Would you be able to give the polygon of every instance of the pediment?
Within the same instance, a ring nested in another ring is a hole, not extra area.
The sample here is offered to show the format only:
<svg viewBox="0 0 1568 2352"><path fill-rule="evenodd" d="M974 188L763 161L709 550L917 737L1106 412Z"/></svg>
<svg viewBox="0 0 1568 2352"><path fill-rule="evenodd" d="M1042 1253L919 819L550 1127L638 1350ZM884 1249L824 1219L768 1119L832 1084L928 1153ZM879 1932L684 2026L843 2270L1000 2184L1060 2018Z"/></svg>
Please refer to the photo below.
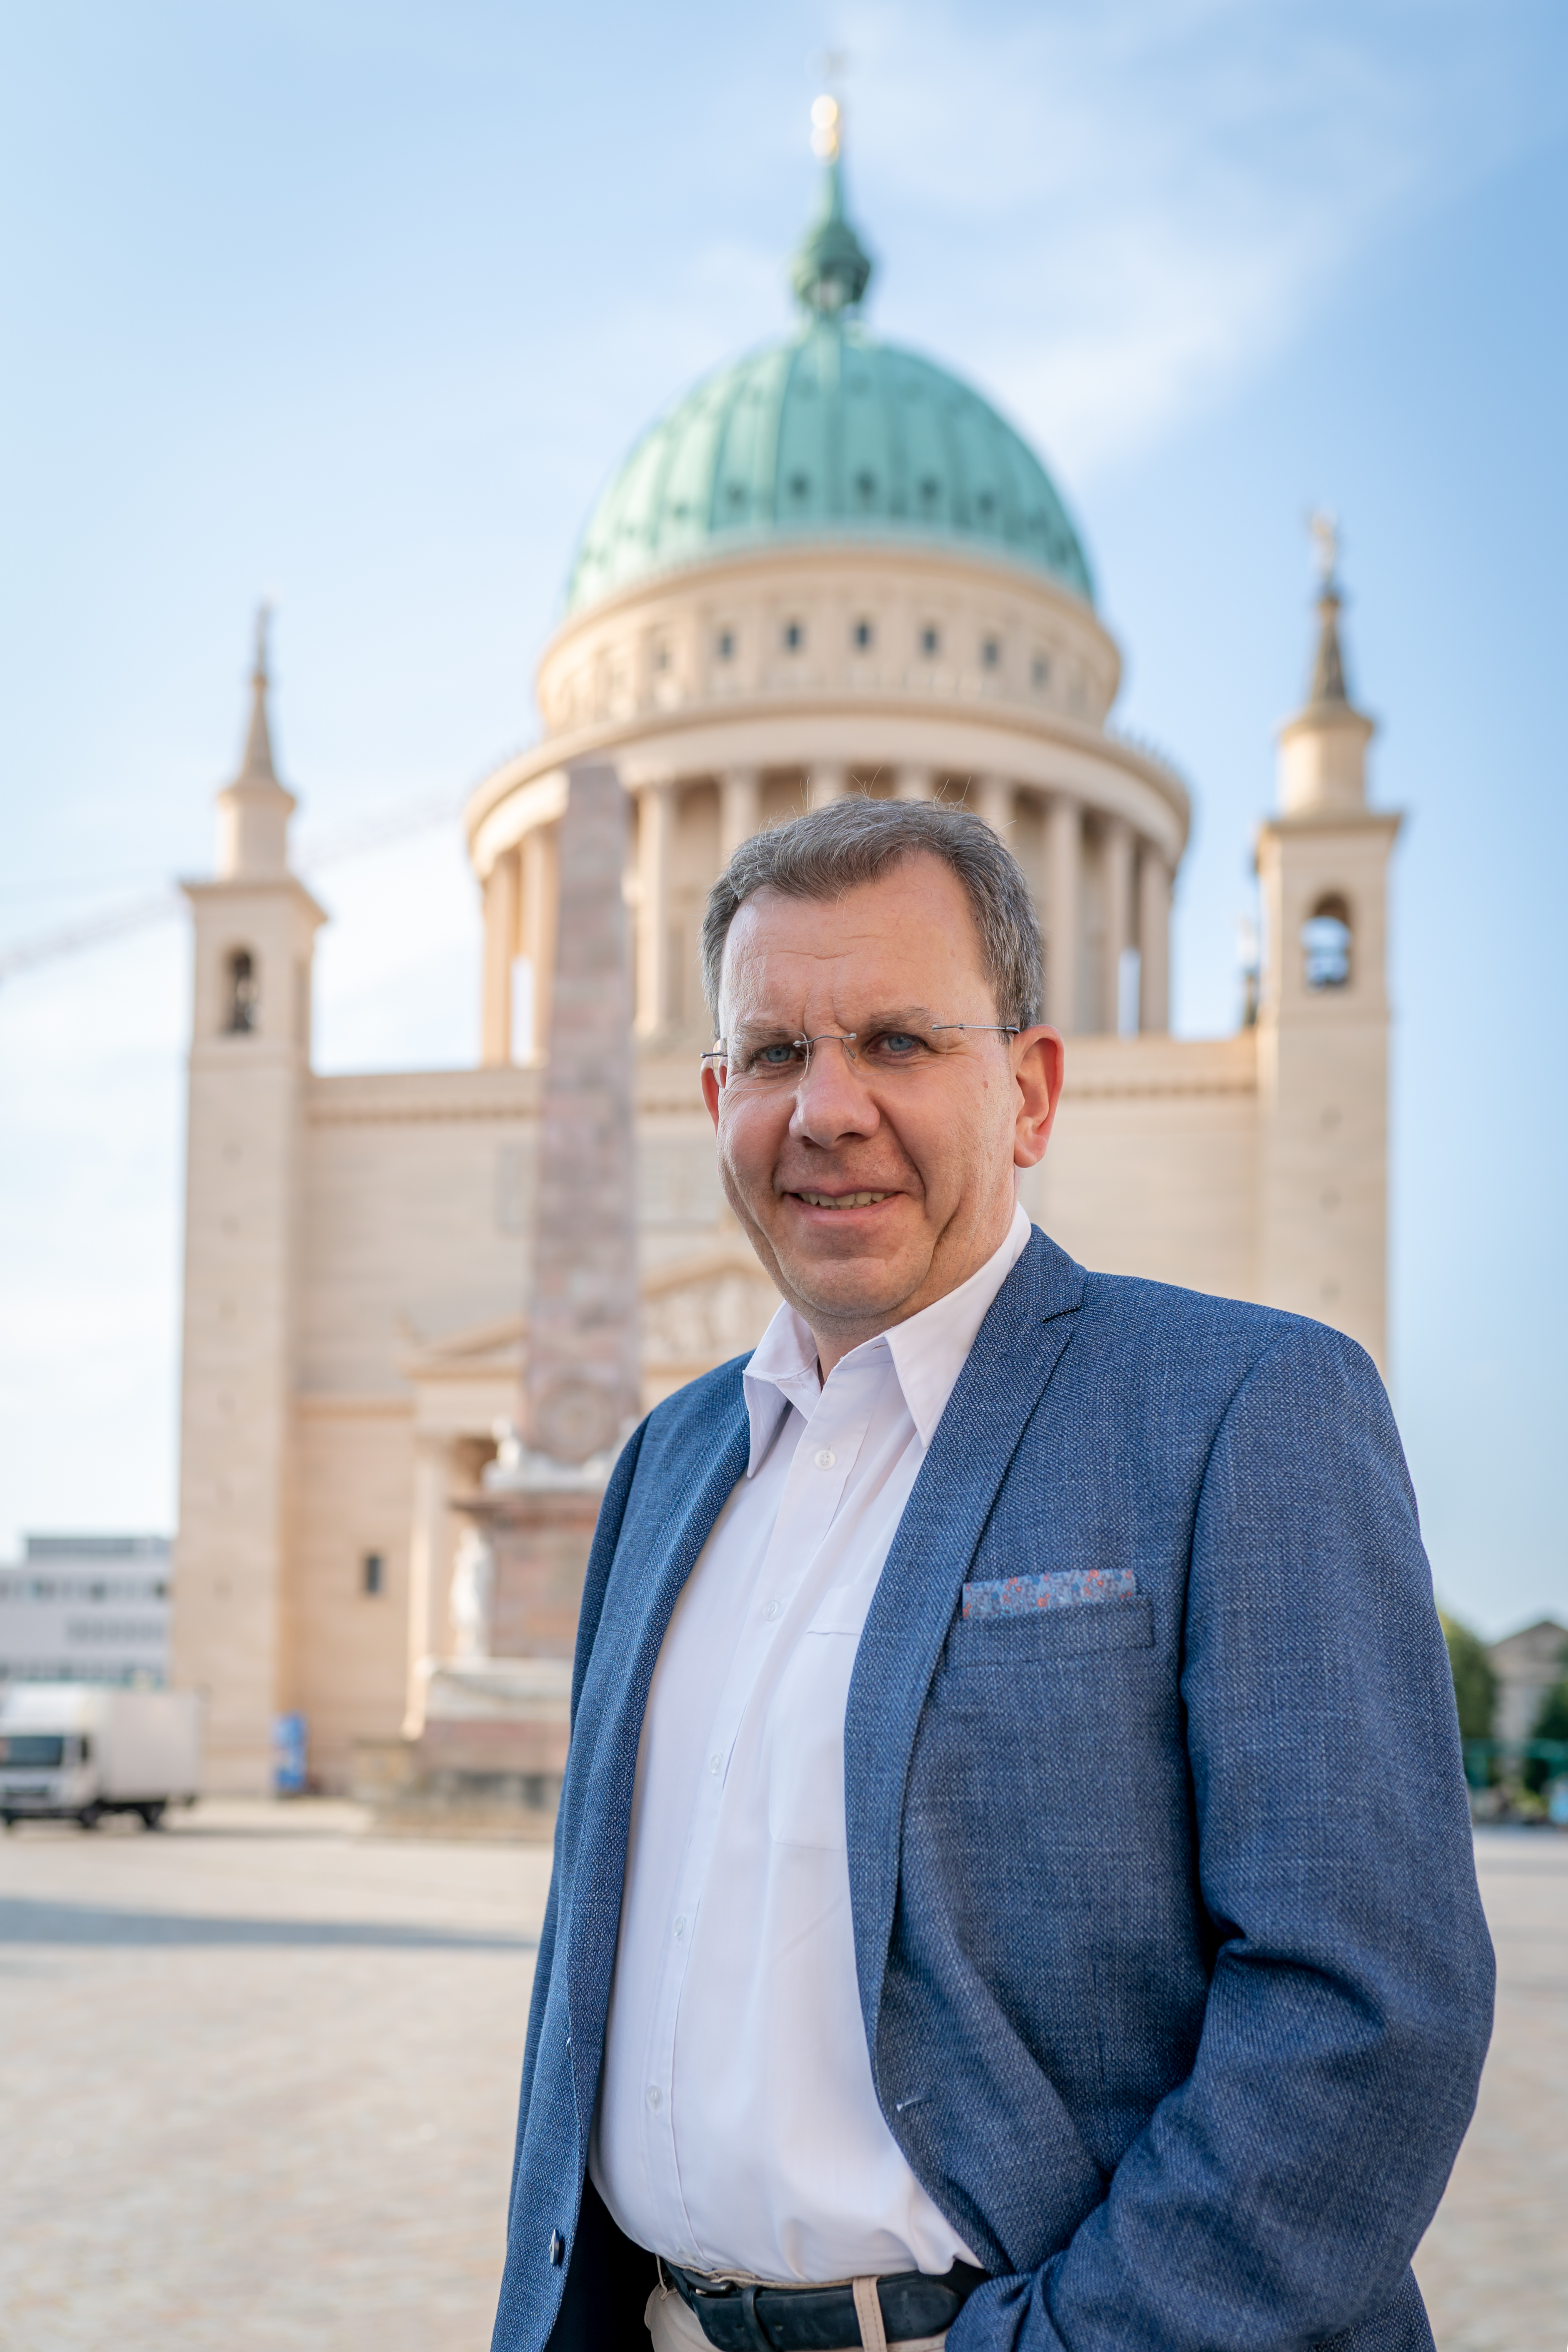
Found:
<svg viewBox="0 0 1568 2352"><path fill-rule="evenodd" d="M401 1328L397 1367L403 1377L415 1383L430 1381L464 1380L493 1371L506 1371L517 1378L523 1361L528 1328L528 1319L520 1314L465 1328L429 1341L418 1338L405 1323Z"/></svg>
<svg viewBox="0 0 1568 2352"><path fill-rule="evenodd" d="M645 1268L640 1280L641 1355L646 1392L651 1400L755 1345L779 1303L777 1291L738 1234L669 1263ZM427 1339L405 1324L397 1361L400 1373L422 1394L417 1417L422 1424L444 1423L456 1412L479 1429L510 1409L526 1364L529 1320L518 1313Z"/></svg>

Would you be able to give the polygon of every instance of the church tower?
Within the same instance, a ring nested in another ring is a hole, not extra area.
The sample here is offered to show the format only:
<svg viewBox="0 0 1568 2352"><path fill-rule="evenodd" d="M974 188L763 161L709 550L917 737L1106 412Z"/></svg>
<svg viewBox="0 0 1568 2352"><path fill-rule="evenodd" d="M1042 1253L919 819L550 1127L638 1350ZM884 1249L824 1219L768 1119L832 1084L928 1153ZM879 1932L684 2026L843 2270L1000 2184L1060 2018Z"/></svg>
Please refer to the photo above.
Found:
<svg viewBox="0 0 1568 2352"><path fill-rule="evenodd" d="M296 801L276 778L268 718L266 609L258 615L249 728L240 773L217 794L217 878L184 886L194 917L194 1027L189 1064L182 1425L174 1681L208 1695L205 1785L216 1791L260 1793L268 1787L272 1717L287 1700L286 1556L289 1532L302 1092L309 1073L312 939L325 914L288 868L288 824Z"/></svg>
<svg viewBox="0 0 1568 2352"><path fill-rule="evenodd" d="M1260 1137L1259 1297L1268 1303L1329 1322L1359 1340L1386 1374L1387 1125L1389 1007L1386 982L1387 867L1401 817L1367 807L1364 761L1375 725L1348 697L1339 629L1342 603L1332 524L1315 518L1321 568L1317 646L1308 700L1279 734L1279 814L1260 828L1257 848L1265 936L1258 1028Z"/></svg>

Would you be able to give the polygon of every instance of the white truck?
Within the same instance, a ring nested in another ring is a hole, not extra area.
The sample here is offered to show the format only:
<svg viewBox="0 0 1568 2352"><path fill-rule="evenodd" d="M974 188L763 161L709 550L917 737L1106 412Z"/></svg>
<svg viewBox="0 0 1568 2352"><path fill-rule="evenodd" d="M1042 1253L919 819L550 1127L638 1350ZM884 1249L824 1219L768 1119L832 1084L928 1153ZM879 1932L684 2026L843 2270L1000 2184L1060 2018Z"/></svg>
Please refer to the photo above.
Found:
<svg viewBox="0 0 1568 2352"><path fill-rule="evenodd" d="M158 1828L169 1805L194 1802L200 1780L201 1700L194 1694L68 1683L22 1683L0 1687L0 1820L7 1832L16 1820L73 1817L85 1829L95 1829L106 1811L135 1812L149 1830Z"/></svg>

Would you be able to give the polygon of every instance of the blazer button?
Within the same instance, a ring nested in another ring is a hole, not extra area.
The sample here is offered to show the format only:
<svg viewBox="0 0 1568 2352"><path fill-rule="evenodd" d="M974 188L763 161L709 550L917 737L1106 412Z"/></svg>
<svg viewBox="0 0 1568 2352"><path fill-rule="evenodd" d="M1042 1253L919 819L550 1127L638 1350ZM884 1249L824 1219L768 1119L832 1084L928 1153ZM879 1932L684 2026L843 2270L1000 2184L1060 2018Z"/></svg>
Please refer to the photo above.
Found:
<svg viewBox="0 0 1568 2352"><path fill-rule="evenodd" d="M549 2242L549 2257L552 2266L558 2266L562 2263L565 2249L564 2241L558 2230L552 2230Z"/></svg>

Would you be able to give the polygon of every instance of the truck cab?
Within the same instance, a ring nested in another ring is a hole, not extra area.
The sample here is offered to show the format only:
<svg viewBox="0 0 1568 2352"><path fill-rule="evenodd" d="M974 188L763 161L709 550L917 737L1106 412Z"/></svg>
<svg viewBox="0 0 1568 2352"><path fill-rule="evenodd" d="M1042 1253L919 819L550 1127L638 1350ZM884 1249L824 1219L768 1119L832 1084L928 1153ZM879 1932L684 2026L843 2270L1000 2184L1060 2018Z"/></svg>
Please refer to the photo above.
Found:
<svg viewBox="0 0 1568 2352"><path fill-rule="evenodd" d="M6 1830L22 1819L69 1818L92 1830L108 1811L135 1813L150 1830L159 1827L170 1804L194 1802L199 1786L201 1708L195 1695L85 1685L16 1684L0 1692L0 1821Z"/></svg>

